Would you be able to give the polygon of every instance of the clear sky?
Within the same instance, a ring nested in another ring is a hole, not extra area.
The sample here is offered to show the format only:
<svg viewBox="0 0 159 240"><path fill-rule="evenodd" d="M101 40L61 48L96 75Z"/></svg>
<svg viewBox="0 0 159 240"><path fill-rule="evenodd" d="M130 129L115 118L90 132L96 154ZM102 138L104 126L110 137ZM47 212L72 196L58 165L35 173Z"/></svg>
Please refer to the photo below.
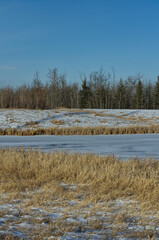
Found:
<svg viewBox="0 0 159 240"><path fill-rule="evenodd" d="M9 84L15 86L32 82L35 71L39 71L41 79L45 82L47 78L48 69L57 67L60 73L65 73L69 82L80 82L80 74L88 74L93 71L99 70L101 65L106 72L111 72L114 68L117 78L133 75L140 73L149 79L156 80L157 75L159 75L159 0L0 0L0 86Z"/></svg>

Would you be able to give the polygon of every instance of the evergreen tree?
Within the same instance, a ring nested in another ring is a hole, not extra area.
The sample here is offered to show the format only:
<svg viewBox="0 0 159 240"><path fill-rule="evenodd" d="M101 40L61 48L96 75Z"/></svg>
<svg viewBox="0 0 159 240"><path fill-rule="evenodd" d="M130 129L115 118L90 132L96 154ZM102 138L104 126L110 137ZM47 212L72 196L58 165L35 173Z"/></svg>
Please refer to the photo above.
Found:
<svg viewBox="0 0 159 240"><path fill-rule="evenodd" d="M87 85L87 83L86 78L85 78L82 83L82 88L79 93L79 98L80 96L79 102L80 108L86 108L88 106L88 102L91 95L91 93L90 89Z"/></svg>
<svg viewBox="0 0 159 240"><path fill-rule="evenodd" d="M155 85L154 90L154 107L155 109L159 109L159 77L158 75L158 79Z"/></svg>
<svg viewBox="0 0 159 240"><path fill-rule="evenodd" d="M153 87L151 82L149 81L150 82L146 83L145 88L145 108L148 109L153 109L153 97L154 99L153 92Z"/></svg>
<svg viewBox="0 0 159 240"><path fill-rule="evenodd" d="M118 85L117 86L116 94L117 104L117 108L121 109L125 108L125 89L122 79L120 79L120 81Z"/></svg>
<svg viewBox="0 0 159 240"><path fill-rule="evenodd" d="M126 80L124 85L125 87L126 92L125 95L126 95L125 98L125 108L130 109L131 109L135 108L135 101L136 85L136 78L132 76L129 76L127 80Z"/></svg>
<svg viewBox="0 0 159 240"><path fill-rule="evenodd" d="M141 80L139 80L136 87L136 92L135 96L136 102L136 108L139 109L143 108L143 104L144 100L143 102L144 98L143 91L143 86Z"/></svg>

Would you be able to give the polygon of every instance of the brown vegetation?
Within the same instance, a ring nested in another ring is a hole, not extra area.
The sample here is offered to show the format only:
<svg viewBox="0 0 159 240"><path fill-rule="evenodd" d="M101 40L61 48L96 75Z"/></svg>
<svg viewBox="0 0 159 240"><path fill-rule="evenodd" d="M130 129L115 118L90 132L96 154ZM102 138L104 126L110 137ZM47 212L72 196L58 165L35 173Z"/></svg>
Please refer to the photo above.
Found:
<svg viewBox="0 0 159 240"><path fill-rule="evenodd" d="M151 207L158 206L159 208L159 193L158 189L159 185L159 162L155 160L148 160L140 161L139 159L123 161L115 159L113 156L104 157L91 154L69 154L61 152L59 153L49 154L40 152L30 151L26 151L19 149L14 150L0 150L0 192L18 192L28 190L34 190L40 187L49 187L54 186L56 195L60 195L60 189L58 185L61 182L78 185L83 184L80 188L89 193L87 197L90 201L105 200L126 197L130 197L148 203Z"/></svg>
<svg viewBox="0 0 159 240"><path fill-rule="evenodd" d="M6 129L0 129L0 135L17 135L21 136L44 135L109 135L114 134L112 135L121 134L136 134L159 133L159 125L152 125L154 124L147 126L139 126L119 127L108 127L108 128L103 126L93 127L60 127L46 128L26 129L12 129L14 128ZM53 120L52 122L53 124L62 125L62 121L60 119L59 121Z"/></svg>
<svg viewBox="0 0 159 240"><path fill-rule="evenodd" d="M138 238L149 239L153 239L157 236L158 217L157 212L159 209L159 162L154 159L141 160L137 159L124 161L115 159L113 156L104 157L91 154L69 154L58 152L53 154L31 151L25 151L20 148L15 150L0 150L0 192L4 197L0 199L0 204L12 203L20 205L18 212L19 216L14 218L15 224L20 232L23 232L32 239L43 239L50 236L58 237L67 234L67 232L73 232L81 234L88 233L87 238L94 231L103 237L112 239L118 236L136 239ZM25 221L23 217L29 216L28 223L34 226L41 226L40 229L33 227L29 231L21 226L22 221ZM61 217L53 220L50 213L59 213L63 211ZM9 216L10 212L9 208L1 211L1 217ZM17 239L8 234L5 239ZM9 221L7 221L4 229L9 229ZM118 199L124 201L123 205L117 202ZM86 223L80 222L80 218L84 219ZM135 228L128 228L128 223ZM145 228L149 223L152 228ZM44 210L38 212L38 208ZM149 218L150 214L154 217ZM70 217L73 221L69 222ZM140 229L136 228L139 225Z"/></svg>
<svg viewBox="0 0 159 240"><path fill-rule="evenodd" d="M80 123L80 120L79 119L75 119L74 123Z"/></svg>
<svg viewBox="0 0 159 240"><path fill-rule="evenodd" d="M63 121L62 120L58 120L52 119L50 122L53 124L58 125L62 125L63 123Z"/></svg>

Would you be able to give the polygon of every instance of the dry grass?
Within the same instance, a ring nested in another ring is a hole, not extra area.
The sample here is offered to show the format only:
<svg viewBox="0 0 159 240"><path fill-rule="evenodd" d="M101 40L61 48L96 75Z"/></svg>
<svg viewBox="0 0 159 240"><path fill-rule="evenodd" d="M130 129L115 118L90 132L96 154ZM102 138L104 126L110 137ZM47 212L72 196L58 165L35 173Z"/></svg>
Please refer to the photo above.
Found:
<svg viewBox="0 0 159 240"><path fill-rule="evenodd" d="M64 182L68 184L84 184L84 188L89 193L87 197L90 201L105 200L124 197L132 197L138 200L145 202L151 206L159 206L159 162L155 160L149 160L141 161L137 159L124 161L115 159L113 156L104 157L90 154L69 154L60 152L60 153L49 154L40 152L19 150L0 150L0 192L15 192L38 189L40 187L46 187L57 186L55 189L56 194L58 193L57 189L59 189L59 194L61 188L58 187L59 182Z"/></svg>
<svg viewBox="0 0 159 240"><path fill-rule="evenodd" d="M95 118L96 117L102 117L102 118L107 116L106 112L104 111L97 112L97 111L92 110L88 110L87 113L89 114L93 114Z"/></svg>
<svg viewBox="0 0 159 240"><path fill-rule="evenodd" d="M37 121L29 121L31 122L26 122L25 125L27 127L32 127L37 125Z"/></svg>
<svg viewBox="0 0 159 240"><path fill-rule="evenodd" d="M152 123L150 122L154 119L148 119L144 117L140 116L138 116L138 121L141 122L148 123Z"/></svg>
<svg viewBox="0 0 159 240"><path fill-rule="evenodd" d="M101 122L99 123L104 123L108 122L104 119L99 121Z"/></svg>
<svg viewBox="0 0 159 240"><path fill-rule="evenodd" d="M111 114L107 114L107 117L116 118L120 119L125 120L128 118L124 116L126 115L119 115Z"/></svg>
<svg viewBox="0 0 159 240"><path fill-rule="evenodd" d="M50 121L52 124L61 125L63 124L63 121L61 120L57 120L53 119Z"/></svg>
<svg viewBox="0 0 159 240"><path fill-rule="evenodd" d="M66 116L67 116L71 117L77 113L77 114L81 113L85 114L88 113L89 115L90 111L89 110L83 109L68 109L70 110L66 111L67 112L63 114Z"/></svg>
<svg viewBox="0 0 159 240"><path fill-rule="evenodd" d="M130 115L132 116L127 117L127 119L133 121L137 121L137 117L134 116L134 115Z"/></svg>
<svg viewBox="0 0 159 240"><path fill-rule="evenodd" d="M75 119L74 123L80 123L80 120L79 119Z"/></svg>
<svg viewBox="0 0 159 240"><path fill-rule="evenodd" d="M55 109L64 110L68 110L68 108L66 107L58 107Z"/></svg>
<svg viewBox="0 0 159 240"><path fill-rule="evenodd" d="M105 112L95 112L94 115L96 117L102 117L107 116L103 113Z"/></svg>
<svg viewBox="0 0 159 240"><path fill-rule="evenodd" d="M14 119L10 119L10 124L15 122Z"/></svg>
<svg viewBox="0 0 159 240"><path fill-rule="evenodd" d="M28 136L37 135L109 135L114 134L112 135L121 134L140 134L155 133L159 133L159 125L150 125L149 123L149 126L139 126L119 127L106 127L102 126L96 127L62 127L44 128L28 129L12 129L14 128L6 129L0 129L0 135L16 135L23 136L30 135ZM53 120L54 124L59 125L63 124L61 120L57 121Z"/></svg>
<svg viewBox="0 0 159 240"><path fill-rule="evenodd" d="M18 213L11 222L7 221L3 228L8 230L11 223L15 221L14 226L17 226L18 231L30 236L30 239L43 239L52 236L57 237L67 235L67 231L83 236L82 239L90 239L92 233L100 234L101 239L114 239L118 236L136 239L155 239L159 223L156 213L159 209L159 162L154 159L149 159L140 161L139 159L123 161L115 159L113 156L104 157L91 154L79 154L53 153L55 154L30 151L25 151L22 149L10 150L0 150L0 192L4 197L0 199L0 205L10 203L14 204L14 208ZM29 230L24 228L20 224L26 221L26 216L30 216L26 222L35 226ZM0 217L10 216L9 209L5 209L0 212ZM62 216L56 219L52 219L52 213L59 213L61 210ZM1 239L19 239L8 234ZM123 205L118 203L117 199L125 199ZM149 224L153 229L145 228ZM138 225L142 226L142 230L137 228ZM131 229L128 225L136 227ZM150 212L153 218L149 218ZM41 226L39 231L37 226ZM72 221L68 221L71 217ZM78 239L76 235L74 239Z"/></svg>
<svg viewBox="0 0 159 240"><path fill-rule="evenodd" d="M75 108L74 109L72 108L68 110L71 112L89 112L85 109L81 109Z"/></svg>

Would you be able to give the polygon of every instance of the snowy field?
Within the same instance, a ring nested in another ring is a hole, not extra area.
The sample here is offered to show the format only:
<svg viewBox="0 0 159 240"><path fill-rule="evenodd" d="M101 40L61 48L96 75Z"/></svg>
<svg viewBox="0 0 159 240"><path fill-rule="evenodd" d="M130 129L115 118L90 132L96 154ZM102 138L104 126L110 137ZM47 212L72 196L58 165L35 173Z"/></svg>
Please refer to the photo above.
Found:
<svg viewBox="0 0 159 240"><path fill-rule="evenodd" d="M24 110L4 109L0 109L0 128L3 129L13 128L18 129L24 129L22 130L28 129L45 128L56 127L60 128L61 127L71 127L75 126L82 127L94 127L99 126L110 127L114 127L139 126L144 126L155 125L159 124L159 110L103 110L99 110L95 109L95 110L66 109L44 110L30 110L22 109Z"/></svg>
<svg viewBox="0 0 159 240"><path fill-rule="evenodd" d="M14 239L24 240L28 239L42 239L49 240L53 239L64 240L73 240L77 239L82 240L86 239L97 240L104 240L106 239L111 240L116 239L124 240L159 239L159 212L147 210L143 212L137 201L123 199L104 202L100 202L96 204L87 204L81 199L71 200L65 199L67 200L54 199L48 204L44 204L38 207L38 203L31 204L32 199L37 195L46 195L41 189L37 192L27 192L23 194L23 198L21 197L22 193L19 194L19 197L11 201L7 201L8 195L0 195L3 202L0 206L0 211L5 214L0 219L0 239L4 239L3 237L10 234ZM77 188L74 186L69 186L65 183L60 185L67 190L70 188ZM44 237L38 238L39 234ZM28 236L32 233L32 237Z"/></svg>

